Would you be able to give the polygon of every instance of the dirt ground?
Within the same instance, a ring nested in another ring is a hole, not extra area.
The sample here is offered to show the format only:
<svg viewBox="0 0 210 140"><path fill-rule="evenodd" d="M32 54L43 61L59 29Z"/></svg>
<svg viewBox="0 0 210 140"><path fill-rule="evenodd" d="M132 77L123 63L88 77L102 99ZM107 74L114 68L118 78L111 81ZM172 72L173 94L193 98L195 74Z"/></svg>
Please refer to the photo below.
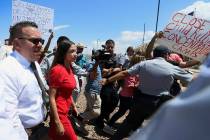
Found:
<svg viewBox="0 0 210 140"><path fill-rule="evenodd" d="M102 130L91 124L87 124L86 123L85 128L89 133L89 134L90 135L86 136L81 135L83 134L77 133L78 139L79 140L108 140L110 137L111 136L107 134L102 131ZM86 106L86 100L84 94L81 94L78 98L77 107L78 111L82 113L85 110ZM125 118L125 116L123 116L123 117L119 119L117 123L121 123ZM116 108L115 113L117 110Z"/></svg>
<svg viewBox="0 0 210 140"><path fill-rule="evenodd" d="M88 136L84 136L80 133L77 133L78 139L79 140L108 140L110 137L111 136L105 133L100 129L96 127L95 126L90 124L86 124L85 126L86 130L90 133L89 134ZM83 93L82 92L78 98L77 107L77 108L80 113L84 112L84 111L86 107L86 101L85 97ZM197 75L199 71L194 69L189 69L193 74L195 76ZM124 115L124 116L120 118L117 122L119 124L125 119L126 115ZM145 125L148 124L149 120L148 120L144 122L143 126L147 126ZM187 87L182 87L182 91L184 91L186 88ZM118 111L117 110L116 108L114 112ZM129 112L125 113L128 114L128 113ZM111 116L113 115L112 113Z"/></svg>

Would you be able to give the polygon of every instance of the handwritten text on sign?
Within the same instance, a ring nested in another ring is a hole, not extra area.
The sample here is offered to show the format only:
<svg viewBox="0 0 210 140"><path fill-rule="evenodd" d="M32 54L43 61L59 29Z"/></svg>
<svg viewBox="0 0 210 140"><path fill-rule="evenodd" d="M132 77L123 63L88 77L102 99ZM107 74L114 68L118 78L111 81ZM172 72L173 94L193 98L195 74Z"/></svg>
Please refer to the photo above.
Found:
<svg viewBox="0 0 210 140"><path fill-rule="evenodd" d="M23 21L32 21L38 24L39 28L40 29L42 33L46 33L51 29L53 28L53 22L54 14L54 10L49 8L45 7L30 3L21 1L19 0L13 0L12 9L12 23L13 25L18 22Z"/></svg>
<svg viewBox="0 0 210 140"><path fill-rule="evenodd" d="M176 52L180 53L184 55L197 60L202 61L210 51L210 21L209 21L202 19L197 18L193 16L188 15L181 13L176 13L172 18L169 24L165 27L164 32L164 37L162 40L158 40L163 43L172 50Z"/></svg>

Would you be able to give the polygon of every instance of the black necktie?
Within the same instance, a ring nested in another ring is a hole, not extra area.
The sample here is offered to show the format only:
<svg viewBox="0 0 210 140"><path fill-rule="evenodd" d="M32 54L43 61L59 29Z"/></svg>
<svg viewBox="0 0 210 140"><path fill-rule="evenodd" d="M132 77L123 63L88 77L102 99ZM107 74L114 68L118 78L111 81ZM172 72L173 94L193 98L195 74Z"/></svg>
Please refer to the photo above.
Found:
<svg viewBox="0 0 210 140"><path fill-rule="evenodd" d="M32 62L30 66L31 67L36 78L38 82L40 88L42 92L42 97L44 106L47 108L48 108L47 99L46 95L47 97L46 93L47 94L43 83L39 75L36 67L35 62Z"/></svg>

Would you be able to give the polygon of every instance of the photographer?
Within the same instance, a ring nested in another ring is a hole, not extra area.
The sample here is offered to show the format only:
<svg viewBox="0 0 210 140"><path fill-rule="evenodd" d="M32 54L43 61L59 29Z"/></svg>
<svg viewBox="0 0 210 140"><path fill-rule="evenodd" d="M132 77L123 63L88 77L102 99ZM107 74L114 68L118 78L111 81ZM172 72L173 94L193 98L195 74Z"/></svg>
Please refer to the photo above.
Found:
<svg viewBox="0 0 210 140"><path fill-rule="evenodd" d="M101 104L101 112L100 116L96 119L95 118L95 123L99 126L97 127L103 128L104 126L104 120L105 118L107 122L109 120L109 116L114 110L118 103L119 98L118 95L119 86L116 80L112 82L103 86L102 87L100 95L102 103ZM117 56L114 52L115 43L113 40L109 39L110 40L107 40L105 44L104 51L101 51L101 53L99 53L99 57L98 58L99 64L102 70L102 77L104 78L108 78L113 75L120 71L121 71L123 62L122 60L121 64L117 58Z"/></svg>

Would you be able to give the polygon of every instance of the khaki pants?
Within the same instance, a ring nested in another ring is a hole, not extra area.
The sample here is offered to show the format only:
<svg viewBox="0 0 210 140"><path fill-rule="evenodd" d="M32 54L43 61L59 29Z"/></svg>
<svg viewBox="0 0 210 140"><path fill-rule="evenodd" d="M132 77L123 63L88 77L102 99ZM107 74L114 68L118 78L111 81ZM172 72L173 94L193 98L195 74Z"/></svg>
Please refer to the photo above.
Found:
<svg viewBox="0 0 210 140"><path fill-rule="evenodd" d="M99 116L101 107L101 102L100 95L99 95L95 93L87 93L85 92L84 94L86 98L87 102L87 104L85 112L83 114L84 118L89 119L89 120L95 118Z"/></svg>

